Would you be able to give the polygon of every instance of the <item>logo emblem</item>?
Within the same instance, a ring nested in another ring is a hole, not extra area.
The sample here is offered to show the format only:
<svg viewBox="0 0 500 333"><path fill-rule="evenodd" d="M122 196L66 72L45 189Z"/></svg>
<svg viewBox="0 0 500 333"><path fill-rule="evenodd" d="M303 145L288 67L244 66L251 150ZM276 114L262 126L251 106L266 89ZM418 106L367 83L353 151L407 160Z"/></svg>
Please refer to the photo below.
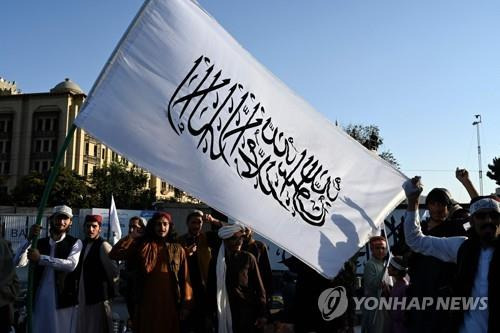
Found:
<svg viewBox="0 0 500 333"><path fill-rule="evenodd" d="M339 287L325 289L320 295L318 299L318 307L325 321L330 321L342 315L346 312L348 304L346 289L342 286L337 286Z"/></svg>

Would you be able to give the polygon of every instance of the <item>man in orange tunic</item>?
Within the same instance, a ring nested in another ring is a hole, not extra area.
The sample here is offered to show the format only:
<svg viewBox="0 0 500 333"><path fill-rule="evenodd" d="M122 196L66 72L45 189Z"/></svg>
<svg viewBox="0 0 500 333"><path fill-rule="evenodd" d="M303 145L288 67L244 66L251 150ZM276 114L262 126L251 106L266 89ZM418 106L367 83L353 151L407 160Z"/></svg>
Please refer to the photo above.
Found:
<svg viewBox="0 0 500 333"><path fill-rule="evenodd" d="M180 244L168 243L167 239L172 221L170 214L158 211L148 222L144 236L135 238L131 237L123 239L115 245L110 253L110 258L118 260L136 260L139 264L138 289L139 295L133 323L135 332L180 332L180 319L186 317L192 298L192 289L190 283L185 252Z"/></svg>

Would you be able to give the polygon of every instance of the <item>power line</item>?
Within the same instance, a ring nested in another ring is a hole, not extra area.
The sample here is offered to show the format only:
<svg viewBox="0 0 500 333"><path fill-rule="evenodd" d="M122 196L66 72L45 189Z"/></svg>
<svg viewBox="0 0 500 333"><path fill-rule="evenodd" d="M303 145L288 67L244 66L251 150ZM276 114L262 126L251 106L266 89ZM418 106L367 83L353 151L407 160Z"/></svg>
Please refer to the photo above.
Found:
<svg viewBox="0 0 500 333"><path fill-rule="evenodd" d="M442 169L401 169L401 171L408 172L448 172L454 172L453 173L457 170L453 169L448 170ZM477 170L471 170L467 169L467 171L472 172L480 172Z"/></svg>

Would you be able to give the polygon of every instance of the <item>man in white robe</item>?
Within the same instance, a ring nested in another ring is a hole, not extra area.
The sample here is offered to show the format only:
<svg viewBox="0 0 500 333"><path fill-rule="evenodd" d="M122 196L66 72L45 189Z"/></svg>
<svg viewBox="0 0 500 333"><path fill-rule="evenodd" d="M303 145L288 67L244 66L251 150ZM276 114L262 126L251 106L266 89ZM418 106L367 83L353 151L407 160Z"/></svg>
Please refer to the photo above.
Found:
<svg viewBox="0 0 500 333"><path fill-rule="evenodd" d="M35 263L34 285L33 332L71 333L76 331L77 315L77 291L76 278L73 272L77 266L82 248L82 242L68 234L73 215L70 207L63 205L54 207L50 223L50 236L39 240L37 249L31 249L31 242L35 235L39 236L41 227L36 224L31 227L28 239L18 250L14 261L18 267L26 266L30 262Z"/></svg>

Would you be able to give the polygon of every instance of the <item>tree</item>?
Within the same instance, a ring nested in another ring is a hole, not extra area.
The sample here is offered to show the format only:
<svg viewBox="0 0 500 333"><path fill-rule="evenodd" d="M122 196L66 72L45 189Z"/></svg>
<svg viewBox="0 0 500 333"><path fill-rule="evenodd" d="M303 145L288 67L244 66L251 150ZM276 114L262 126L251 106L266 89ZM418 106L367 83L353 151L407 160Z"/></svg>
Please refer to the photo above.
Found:
<svg viewBox="0 0 500 333"><path fill-rule="evenodd" d="M77 207L81 208L93 206L93 200L90 189L84 176L80 176L76 171L71 170L68 168L62 168L59 172L58 176L51 193L50 198L50 202L54 205L65 204L71 207ZM48 172L47 177L48 179Z"/></svg>
<svg viewBox="0 0 500 333"><path fill-rule="evenodd" d="M12 196L8 193L7 188L7 176L0 176L0 205L8 205L13 203Z"/></svg>
<svg viewBox="0 0 500 333"><path fill-rule="evenodd" d="M380 157L389 163L393 166L398 169L400 168L400 164L399 163L393 154L390 150L386 150L379 154Z"/></svg>
<svg viewBox="0 0 500 333"><path fill-rule="evenodd" d="M65 204L71 207L90 207L92 204L88 185L86 184L85 177L80 176L75 172L67 168L62 167L59 172L54 184L47 203L50 206ZM12 192L13 201L19 206L38 206L40 202L49 175L49 171L42 173L34 171L20 179L17 185Z"/></svg>
<svg viewBox="0 0 500 333"><path fill-rule="evenodd" d="M101 207L110 207L111 195L113 195L117 207L129 209L146 209L151 207L152 203L156 201L155 193L154 189L146 189L148 177L144 171L136 167L128 168L127 162L113 162L113 163L94 170L91 175L89 181L95 201L96 206Z"/></svg>
<svg viewBox="0 0 500 333"><path fill-rule="evenodd" d="M373 125L363 126L365 125L355 125L349 124L345 129L346 132L357 141L361 143L365 147L370 150L377 151L379 146L383 144L383 140L380 136L378 127Z"/></svg>
<svg viewBox="0 0 500 333"><path fill-rule="evenodd" d="M18 182L16 186L12 191L12 195L14 203L19 206L37 206L41 198L43 191L45 183L45 178L41 173L37 172L32 172L27 175L21 178Z"/></svg>
<svg viewBox="0 0 500 333"><path fill-rule="evenodd" d="M354 125L350 124L343 129L353 138L360 143L366 148L373 151L377 151L379 147L383 144L383 139L380 135L380 132L378 126L372 125L362 125L358 124ZM387 149L378 155L399 170L400 166L394 155Z"/></svg>
<svg viewBox="0 0 500 333"><path fill-rule="evenodd" d="M496 184L500 186L500 157L498 158L493 158L492 164L488 164L488 168L491 170L486 173L488 177L496 182Z"/></svg>

